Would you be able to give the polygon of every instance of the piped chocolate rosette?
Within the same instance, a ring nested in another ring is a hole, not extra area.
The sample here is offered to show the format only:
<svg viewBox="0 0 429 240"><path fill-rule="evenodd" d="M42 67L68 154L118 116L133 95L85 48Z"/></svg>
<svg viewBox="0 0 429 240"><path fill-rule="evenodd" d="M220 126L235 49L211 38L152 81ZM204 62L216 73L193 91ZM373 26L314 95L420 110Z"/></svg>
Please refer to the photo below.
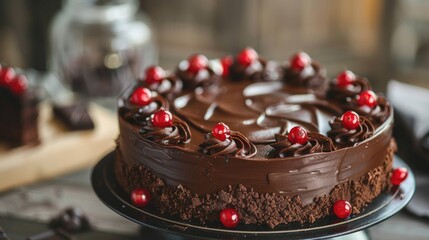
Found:
<svg viewBox="0 0 429 240"><path fill-rule="evenodd" d="M220 79L222 72L222 67L219 63L213 62L208 60L207 57L201 54L196 54L191 56L187 59L180 62L177 67L176 72L176 76L183 81L184 89L194 89L198 87L206 87L214 85L218 83Z"/></svg>
<svg viewBox="0 0 429 240"><path fill-rule="evenodd" d="M229 127L223 123L218 123L213 129L211 133L204 134L205 141L199 145L202 152L211 156L226 156L231 155L237 157L251 158L256 155L257 151L256 146L252 143L242 134L238 132L234 131L230 131Z"/></svg>
<svg viewBox="0 0 429 240"><path fill-rule="evenodd" d="M140 137L150 140L157 143L177 145L183 143L188 143L191 138L191 133L188 124L176 116L173 116L168 110L160 109L152 114L146 125L140 129Z"/></svg>
<svg viewBox="0 0 429 240"><path fill-rule="evenodd" d="M161 96L157 92L153 92L147 88L140 86L136 87L127 101L125 101L125 105L118 110L123 114L124 118L133 123L139 125L147 125L147 119L155 112L160 109L169 109L168 101Z"/></svg>
<svg viewBox="0 0 429 240"><path fill-rule="evenodd" d="M352 71L346 70L338 75L330 84L330 87L327 93L327 98L336 100L341 105L343 109L345 109L357 112L359 115L367 117L371 121L378 123L384 122L390 114L390 104L384 97L376 95L371 89L371 85L367 79L357 76Z"/></svg>
<svg viewBox="0 0 429 240"><path fill-rule="evenodd" d="M243 49L234 59L232 56L227 56L221 59L222 66L225 70L223 76L229 76L231 79L236 81L248 79L254 81L271 81L276 80L280 78L280 65L273 61L267 61L263 58L252 48L248 48Z"/></svg>
<svg viewBox="0 0 429 240"><path fill-rule="evenodd" d="M285 135L281 134L275 134L275 143L272 143L270 146L274 148L273 155L275 157L285 158L286 157L300 156L315 153L326 152L330 152L336 149L331 139L321 134L312 132L308 133L305 129L299 126L296 126L287 133Z"/></svg>
<svg viewBox="0 0 429 240"><path fill-rule="evenodd" d="M326 76L326 70L320 66L317 62L313 61L307 53L303 52L299 52L292 56L289 62L287 62L283 68L283 81L288 85L307 88L312 91L316 94L322 96L324 95L326 91L328 86L328 82Z"/></svg>
<svg viewBox="0 0 429 240"><path fill-rule="evenodd" d="M350 147L355 145L369 138L373 135L375 129L372 123L366 117L360 116L355 112L351 111L347 111L341 116L335 118L329 122L331 129L327 134L338 146L343 147Z"/></svg>
<svg viewBox="0 0 429 240"><path fill-rule="evenodd" d="M368 90L362 92L354 98L348 108L353 111L368 118L368 119L377 123L382 123L389 117L390 113L390 108L391 110L390 103L382 96L378 96L372 90Z"/></svg>
<svg viewBox="0 0 429 240"><path fill-rule="evenodd" d="M147 88L152 91L156 91L160 95L164 97L169 100L173 99L182 91L183 85L182 81L173 74L168 73L162 68L158 66L150 66L145 70L145 75L141 81L142 82L142 86Z"/></svg>
<svg viewBox="0 0 429 240"><path fill-rule="evenodd" d="M371 90L371 86L368 79L358 76L356 76L353 72L349 70L345 70L338 75L335 79L330 82L329 89L327 93L327 98L335 100L342 104L349 104L355 97L357 95L364 91Z"/></svg>

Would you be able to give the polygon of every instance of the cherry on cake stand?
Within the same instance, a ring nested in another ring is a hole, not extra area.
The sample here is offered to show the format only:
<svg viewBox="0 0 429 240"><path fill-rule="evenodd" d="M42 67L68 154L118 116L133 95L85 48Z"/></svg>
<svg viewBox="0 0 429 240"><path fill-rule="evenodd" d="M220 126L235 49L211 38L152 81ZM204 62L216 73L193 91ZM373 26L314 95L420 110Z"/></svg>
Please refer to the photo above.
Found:
<svg viewBox="0 0 429 240"><path fill-rule="evenodd" d="M347 239L367 239L364 230L391 217L408 204L414 194L415 188L415 180L414 175L410 169L400 158L395 156L394 163L395 167L405 167L409 170L409 174L407 178L400 186L387 193L383 193L377 198L359 214L353 215L348 220L340 220L334 217L327 217L309 225L291 224L279 226L271 230L264 226L252 225L248 226L240 225L234 229L226 229L219 224L202 225L197 223L189 222L184 222L177 218L162 216L157 209L148 206L143 209L139 209L131 204L129 199L129 195L124 193L118 185L114 177L113 166L115 154L112 152L104 157L93 169L91 180L94 191L104 204L118 214L136 223L148 228L154 229L157 239L175 240L182 239L259 239L267 239L271 240L282 239L324 239L338 237L347 235Z"/></svg>

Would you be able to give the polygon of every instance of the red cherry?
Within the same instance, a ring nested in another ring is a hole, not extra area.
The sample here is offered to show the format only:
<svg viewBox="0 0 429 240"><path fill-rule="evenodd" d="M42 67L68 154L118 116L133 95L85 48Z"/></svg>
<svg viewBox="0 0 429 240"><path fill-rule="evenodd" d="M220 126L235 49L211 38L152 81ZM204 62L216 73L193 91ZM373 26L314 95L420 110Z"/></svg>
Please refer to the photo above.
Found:
<svg viewBox="0 0 429 240"><path fill-rule="evenodd" d="M356 78L355 74L351 71L347 70L345 70L338 75L336 79L337 79L337 86L342 88L346 87L352 83Z"/></svg>
<svg viewBox="0 0 429 240"><path fill-rule="evenodd" d="M393 170L392 173L390 180L393 186L398 186L407 178L408 174L408 170L406 168L400 167Z"/></svg>
<svg viewBox="0 0 429 240"><path fill-rule="evenodd" d="M335 214L338 218L346 219L347 218L351 215L352 211L352 207L350 203L348 201L344 200L339 200L334 203L333 210Z"/></svg>
<svg viewBox="0 0 429 240"><path fill-rule="evenodd" d="M15 76L15 72L13 68L9 67L1 67L0 70L0 85L9 85L9 83L13 80Z"/></svg>
<svg viewBox="0 0 429 240"><path fill-rule="evenodd" d="M303 145L307 143L308 139L307 132L304 128L299 126L295 126L290 130L288 135L288 139L292 144L296 144L297 143Z"/></svg>
<svg viewBox="0 0 429 240"><path fill-rule="evenodd" d="M165 72L161 67L157 66L150 66L152 67L148 67L145 72L146 76L145 75L145 80L147 84L160 83L165 77Z"/></svg>
<svg viewBox="0 0 429 240"><path fill-rule="evenodd" d="M130 98L130 102L133 104L140 106L145 106L152 102L152 94L150 90L146 88L142 87L139 87L135 89Z"/></svg>
<svg viewBox="0 0 429 240"><path fill-rule="evenodd" d="M225 208L227 209L223 209L220 213L220 215L219 217L221 222L225 227L229 228L233 228L237 226L239 222L239 217L237 212L232 208Z"/></svg>
<svg viewBox="0 0 429 240"><path fill-rule="evenodd" d="M14 79L9 83L9 87L10 89L14 94L19 95L23 93L27 88L28 86L28 82L27 78L23 75L16 75Z"/></svg>
<svg viewBox="0 0 429 240"><path fill-rule="evenodd" d="M216 124L212 130L212 133L215 138L221 141L225 141L226 139L230 138L230 129L227 125L222 122Z"/></svg>
<svg viewBox="0 0 429 240"><path fill-rule="evenodd" d="M291 69L297 72L301 72L304 68L311 64L311 58L307 53L303 52L299 52L293 56L292 57L290 61L290 65Z"/></svg>
<svg viewBox="0 0 429 240"><path fill-rule="evenodd" d="M373 107L377 106L377 98L376 94L372 91L371 90L367 90L362 92L357 96L357 102L359 106L367 106L371 108L375 108Z"/></svg>
<svg viewBox="0 0 429 240"><path fill-rule="evenodd" d="M187 71L194 74L197 74L201 69L206 68L208 64L208 60L206 56L199 54L195 54L188 58L188 61L189 65Z"/></svg>
<svg viewBox="0 0 429 240"><path fill-rule="evenodd" d="M171 113L161 108L161 109L154 113L151 118L152 124L156 127L164 128L167 127L171 127L173 122L173 117Z"/></svg>
<svg viewBox="0 0 429 240"><path fill-rule="evenodd" d="M244 48L237 56L237 60L239 64L246 67L248 66L254 61L258 59L258 54L253 48L247 47L248 48Z"/></svg>
<svg viewBox="0 0 429 240"><path fill-rule="evenodd" d="M359 127L360 123L359 119L359 115L356 112L352 111L346 111L342 116L342 123L345 128L349 130L355 129Z"/></svg>
<svg viewBox="0 0 429 240"><path fill-rule="evenodd" d="M143 207L147 205L150 201L151 200L151 196L150 192L146 189L141 188L137 188L133 190L131 194L131 198L132 204L138 207Z"/></svg>
<svg viewBox="0 0 429 240"><path fill-rule="evenodd" d="M232 65L234 60L232 56L231 55L227 55L229 56L226 56L220 59L220 63L221 63L223 69L222 76L224 77L229 75L229 69L231 65Z"/></svg>

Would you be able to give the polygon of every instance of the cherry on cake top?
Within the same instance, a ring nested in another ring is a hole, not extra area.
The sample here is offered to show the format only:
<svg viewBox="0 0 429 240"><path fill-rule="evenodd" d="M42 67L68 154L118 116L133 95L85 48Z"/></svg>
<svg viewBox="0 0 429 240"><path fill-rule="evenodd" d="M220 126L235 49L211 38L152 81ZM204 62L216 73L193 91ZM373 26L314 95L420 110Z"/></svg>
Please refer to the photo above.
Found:
<svg viewBox="0 0 429 240"><path fill-rule="evenodd" d="M307 143L308 139L308 135L307 130L302 127L298 126L294 126L289 132L288 136L288 140L293 144L299 144L303 145Z"/></svg>
<svg viewBox="0 0 429 240"><path fill-rule="evenodd" d="M354 80L355 82L356 76L353 72L349 70L345 70L339 74L338 75L336 79L337 83L337 87L338 86L342 88L349 86Z"/></svg>
<svg viewBox="0 0 429 240"><path fill-rule="evenodd" d="M151 66L147 68L145 72L145 76L144 80L147 84L151 85L149 84L161 83L162 81L166 76L164 69L159 66Z"/></svg>
<svg viewBox="0 0 429 240"><path fill-rule="evenodd" d="M236 59L239 64L246 67L252 64L252 62L253 62L259 58L259 55L253 48L247 47L241 51L237 56Z"/></svg>
<svg viewBox="0 0 429 240"><path fill-rule="evenodd" d="M342 123L345 128L349 130L355 129L360 125L360 121L359 116L356 112L352 111L348 111L344 113L341 118L342 118Z"/></svg>
<svg viewBox="0 0 429 240"><path fill-rule="evenodd" d="M139 106L145 106L151 103L152 101L152 94L150 90L146 88L142 87L137 87L131 95L129 101L133 104Z"/></svg>
<svg viewBox="0 0 429 240"><path fill-rule="evenodd" d="M152 124L156 127L164 128L167 127L171 127L173 123L173 117L170 111L165 110L161 108L151 116L151 120Z"/></svg>
<svg viewBox="0 0 429 240"><path fill-rule="evenodd" d="M359 106L366 106L370 108L375 108L373 107L377 106L377 98L376 94L372 91L371 90L367 90L362 92L357 96L357 102Z"/></svg>
<svg viewBox="0 0 429 240"><path fill-rule="evenodd" d="M217 139L221 141L225 141L225 140L230 138L230 129L227 125L222 122L220 122L213 127L212 132L213 136Z"/></svg>
<svg viewBox="0 0 429 240"><path fill-rule="evenodd" d="M229 55L225 56L220 59L220 62L222 66L222 76L225 77L229 75L229 69L232 65L234 61L234 60L233 56Z"/></svg>
<svg viewBox="0 0 429 240"><path fill-rule="evenodd" d="M196 74L201 70L207 67L209 62L206 56L205 56L201 54L194 54L188 58L188 66L187 71L191 73Z"/></svg>
<svg viewBox="0 0 429 240"><path fill-rule="evenodd" d="M311 65L312 60L310 56L307 53L303 52L299 52L297 53L291 57L290 61L290 65L291 69L297 72L301 72L303 70L308 66Z"/></svg>

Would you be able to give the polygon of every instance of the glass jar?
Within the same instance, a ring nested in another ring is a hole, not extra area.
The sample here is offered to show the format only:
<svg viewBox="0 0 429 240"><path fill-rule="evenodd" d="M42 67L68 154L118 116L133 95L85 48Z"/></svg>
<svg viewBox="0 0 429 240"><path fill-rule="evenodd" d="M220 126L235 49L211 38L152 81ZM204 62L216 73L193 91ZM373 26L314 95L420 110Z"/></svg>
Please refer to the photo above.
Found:
<svg viewBox="0 0 429 240"><path fill-rule="evenodd" d="M81 96L94 98L103 97L116 97L132 81L139 77L146 67L157 62L157 53L152 33L147 20L141 14L137 14L138 4L137 0L67 0L63 8L54 20L51 30L51 61L50 65L52 69L64 83Z"/></svg>

